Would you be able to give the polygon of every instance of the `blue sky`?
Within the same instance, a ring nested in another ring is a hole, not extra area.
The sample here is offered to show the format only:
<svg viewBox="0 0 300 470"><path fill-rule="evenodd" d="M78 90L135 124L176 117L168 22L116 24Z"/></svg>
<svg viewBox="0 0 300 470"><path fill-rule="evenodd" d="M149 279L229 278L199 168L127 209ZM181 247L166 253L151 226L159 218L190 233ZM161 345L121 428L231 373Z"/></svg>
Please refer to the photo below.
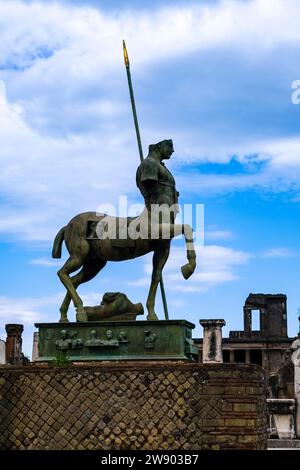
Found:
<svg viewBox="0 0 300 470"><path fill-rule="evenodd" d="M180 278L180 266L184 260L184 246L181 240L175 242L164 276L171 318L187 318L196 324L195 337L202 333L198 323L200 318L224 318L227 323L225 331L242 328L242 306L249 292L284 293L288 296L289 335L298 333L297 310L300 306L298 277L300 258L299 234L300 190L300 106L292 103L292 82L300 78L300 14L297 0L201 1L194 2L144 1L0 1L0 26L2 39L0 45L0 248L2 264L0 299L0 337L5 337L3 325L10 322L24 323L24 351L30 356L34 321L56 321L64 290L55 273L62 262L51 259L52 241L59 228L78 212L96 209L100 203L116 203L119 194L127 195L130 202L142 202L134 183L138 157L121 46L122 38L127 41L144 150L150 144L165 138L173 138L175 152L169 165L175 176L182 203L205 204L205 246L198 248L198 270L188 282ZM149 283L150 257L124 263L111 263L94 280L80 288L86 304L98 304L104 291L125 291L132 300L145 302ZM157 313L163 319L162 307L158 300ZM75 319L73 307L69 318Z"/></svg>

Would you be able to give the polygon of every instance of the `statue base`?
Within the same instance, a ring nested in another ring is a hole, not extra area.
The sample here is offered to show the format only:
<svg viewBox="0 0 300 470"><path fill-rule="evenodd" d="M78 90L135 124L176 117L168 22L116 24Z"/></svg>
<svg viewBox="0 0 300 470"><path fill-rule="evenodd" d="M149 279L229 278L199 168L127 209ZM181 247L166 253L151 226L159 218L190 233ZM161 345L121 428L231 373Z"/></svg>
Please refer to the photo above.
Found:
<svg viewBox="0 0 300 470"><path fill-rule="evenodd" d="M198 350L192 339L192 331L196 325L184 320L159 320L157 321L110 321L75 323L36 323L35 326L39 329L38 357L35 361L42 362L48 362L64 356L72 362L123 360L197 360Z"/></svg>

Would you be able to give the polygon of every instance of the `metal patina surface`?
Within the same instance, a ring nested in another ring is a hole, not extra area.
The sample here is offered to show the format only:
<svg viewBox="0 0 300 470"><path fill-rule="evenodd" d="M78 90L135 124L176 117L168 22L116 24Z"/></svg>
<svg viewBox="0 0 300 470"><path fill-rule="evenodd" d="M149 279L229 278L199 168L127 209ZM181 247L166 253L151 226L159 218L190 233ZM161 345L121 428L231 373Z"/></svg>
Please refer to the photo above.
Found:
<svg viewBox="0 0 300 470"><path fill-rule="evenodd" d="M170 320L168 321L154 321L150 323L146 321L110 321L79 323L39 323L35 325L39 330L39 356L37 361L50 361L63 354L72 361L81 361L150 359L159 360L163 359L186 360L193 360L197 354L197 349L191 338L194 325L184 320Z"/></svg>

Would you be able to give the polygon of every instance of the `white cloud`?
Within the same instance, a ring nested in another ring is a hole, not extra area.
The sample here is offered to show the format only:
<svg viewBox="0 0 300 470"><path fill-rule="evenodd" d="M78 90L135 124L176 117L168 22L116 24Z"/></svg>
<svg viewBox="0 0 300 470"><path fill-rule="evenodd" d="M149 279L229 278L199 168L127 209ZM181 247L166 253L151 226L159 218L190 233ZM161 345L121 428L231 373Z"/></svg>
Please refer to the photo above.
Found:
<svg viewBox="0 0 300 470"><path fill-rule="evenodd" d="M149 287L150 285L151 280L150 276L148 277L141 277L138 279L131 281L127 281L127 284L131 286L140 287ZM147 264L146 266L148 266Z"/></svg>
<svg viewBox="0 0 300 470"><path fill-rule="evenodd" d="M185 300L181 299L172 298L170 301L170 305L171 305L176 308L179 309L180 309L186 306L187 304L187 302Z"/></svg>
<svg viewBox="0 0 300 470"><path fill-rule="evenodd" d="M125 168L134 173L136 165L130 154L131 146L126 142L127 136L123 135L115 136L113 130L110 136L102 134L102 143L94 136L88 135L81 137L70 136L63 138L42 136L27 125L20 109L5 100L3 85L0 103L0 140L1 152L0 157L2 170L0 176L1 192L9 196L9 202L3 204L0 213L0 230L13 233L22 238L34 240L50 240L61 223L66 223L66 214L73 215L75 211L94 210L100 202L113 200L119 194L120 188L132 187L134 183ZM110 184L115 180L115 185Z"/></svg>
<svg viewBox="0 0 300 470"><path fill-rule="evenodd" d="M294 254L290 249L283 247L279 247L275 248L272 248L265 251L262 256L265 258L286 258L294 256Z"/></svg>
<svg viewBox="0 0 300 470"><path fill-rule="evenodd" d="M77 136L53 137L42 135L27 124L22 108L17 104L6 102L3 83L0 95L0 140L1 152L0 156L2 171L0 175L0 181L2 192L5 196L0 213L0 231L13 233L17 238L33 240L51 240L60 226L66 223L69 217L81 211L95 210L98 204L105 201L115 202L121 191L136 192L134 178L136 164L134 142L129 142L130 132L120 133L116 139L117 129L112 128L102 133L100 143L99 136L92 134ZM241 150L241 155L245 155L246 151L261 151L263 156L268 155L269 160L265 168L259 174L233 175L204 175L194 174L192 179L181 173L177 178L177 186L182 190L186 189L197 194L208 192L223 192L248 188L266 188L277 191L288 190L299 187L300 172L298 147L300 138L288 140L258 143L256 147L251 143ZM227 234L208 234L218 239ZM197 155L203 155L200 148ZM179 146L179 154L184 154Z"/></svg>
<svg viewBox="0 0 300 470"><path fill-rule="evenodd" d="M31 325L35 322L57 321L59 317L59 308L65 295L65 291L63 291L49 296L41 297L23 297L21 298L0 296L0 324L9 323L18 323ZM81 295L84 305L99 305L102 299L103 293L92 292L88 292L82 295ZM53 317L53 311L50 315L49 308L54 309L55 315L55 320Z"/></svg>
<svg viewBox="0 0 300 470"><path fill-rule="evenodd" d="M186 281L182 276L180 268L187 262L184 248L172 247L170 256L164 269L164 282L168 289L179 292L205 292L211 288L222 284L226 282L238 280L239 276L238 269L249 261L251 254L230 248L216 245L208 245L206 246L196 246L197 262L197 267L195 273ZM138 287L150 286L150 279L152 271L152 262L149 255L146 259L144 268L147 276L142 277L135 281L129 281L128 284Z"/></svg>
<svg viewBox="0 0 300 470"><path fill-rule="evenodd" d="M101 303L103 295L103 293L91 292L87 292L89 293L82 294L81 297L82 300L84 305L87 306L93 306L98 305Z"/></svg>
<svg viewBox="0 0 300 470"><path fill-rule="evenodd" d="M38 258L30 260L29 263L35 265L47 267L53 267L60 266L63 264L61 260L58 261L54 260L44 257L40 258Z"/></svg>
<svg viewBox="0 0 300 470"><path fill-rule="evenodd" d="M58 304L59 306L63 294L55 294L47 297L33 298L26 297L24 298L15 298L0 296L0 337L5 340L6 336L4 325L12 323L24 325L23 341L23 345L22 349L25 355L30 356L32 349L32 337L34 329L34 323L39 322L58 321L58 313L57 313L53 319L53 312L50 313L53 308L55 312L58 312Z"/></svg>
<svg viewBox="0 0 300 470"><path fill-rule="evenodd" d="M235 234L232 231L228 230L219 230L215 228L209 228L208 226L208 228L205 232L204 236L206 241L208 240L212 241L211 240L215 241L218 240L233 240L231 239L235 238Z"/></svg>
<svg viewBox="0 0 300 470"><path fill-rule="evenodd" d="M70 216L84 210L94 210L100 202L114 202L121 192L136 192L134 180L137 157L124 74L121 41L125 37L137 74L145 73L150 65L208 49L238 48L246 54L267 54L270 49L280 44L300 44L298 3L294 0L258 0L249 2L223 1L210 6L197 5L166 7L148 10L105 13L96 8L51 2L25 2L12 0L0 3L0 26L1 32L0 53L2 68L0 76L7 83L9 99L5 97L4 81L0 86L0 158L1 166L0 183L3 200L0 216L0 231L13 234L20 239L49 241ZM172 132L183 160L228 162L232 154L238 154L242 164L249 164L248 154L257 152L267 162L266 168L258 174L227 176L218 175L182 176L178 177L178 187L198 193L205 190L223 192L251 187L268 188L282 190L299 186L299 138L259 142L224 142L218 147L209 141L200 144L200 136L183 130L181 134ZM144 129L147 143L154 135L156 140L169 129ZM120 76L124 85L124 94L119 92Z"/></svg>
<svg viewBox="0 0 300 470"><path fill-rule="evenodd" d="M171 59L197 50L220 47L235 47L253 51L257 54L280 43L296 43L300 41L298 4L297 0L256 0L244 2L233 0L225 0L210 6L203 6L195 4L187 6L167 6L155 9L130 10L109 14L93 7L65 5L54 2L48 3L38 2L26 3L12 0L0 4L0 11L2 38L0 49L2 60L19 66L36 68L43 77L45 83L53 82L58 70L67 72L64 81L71 77L94 78L106 68L120 66L122 59L120 52L120 39L126 38L136 65L150 63L164 59ZM51 55L48 60L43 60L44 54ZM152 33L155 24L155 34Z"/></svg>
<svg viewBox="0 0 300 470"><path fill-rule="evenodd" d="M256 142L245 142L236 146L229 144L225 146L226 152L217 145L212 144L208 151L209 143L206 147L200 146L198 152L193 148L193 157L187 157L193 161L198 161L202 163L211 162L223 164L229 163L235 154L234 159L241 163L248 172L238 174L201 174L194 172L192 180L189 175L179 174L177 178L178 186L195 194L212 194L223 193L247 189L266 190L273 192L299 191L300 185L300 137L290 137L265 140L261 140ZM205 158L201 157L205 154ZM258 166L262 164L261 168Z"/></svg>
<svg viewBox="0 0 300 470"><path fill-rule="evenodd" d="M41 322L47 319L49 320L48 315L44 314L46 308L52 305L58 305L62 297L62 293L45 297L35 298L20 298L0 297L0 314L1 324L6 323L18 323L30 325L37 321Z"/></svg>
<svg viewBox="0 0 300 470"><path fill-rule="evenodd" d="M21 324L24 325L23 342L23 351L27 356L31 356L32 344L32 337L34 329L34 323L53 322L57 322L59 318L59 308L66 292L58 292L60 293L42 297L24 297L20 298L0 296L0 338L5 340L6 335L4 325L11 323ZM94 292L88 292L81 296L85 305L96 305L101 302L103 294ZM69 313L69 321L75 321L75 315L72 306Z"/></svg>
<svg viewBox="0 0 300 470"><path fill-rule="evenodd" d="M170 61L197 52L213 49L235 48L250 56L270 53L271 48L281 44L299 44L300 40L298 7L297 0L259 0L243 2L227 0L211 5L166 6L155 9L147 8L108 13L92 7L60 4L56 2L37 2L27 3L12 0L0 3L0 21L1 33L0 56L4 68L3 77L9 78L10 88L35 116L30 116L31 121L44 128L45 122L49 124L60 117L63 109L64 115L61 125L68 119L74 123L77 114L98 118L122 113L125 105L112 97L117 94L119 76L124 76L121 40L126 38L136 73L145 72L148 66L152 66L162 61ZM108 100L100 94L112 86L115 90ZM96 103L94 91L102 98ZM49 116L50 109L53 116Z"/></svg>

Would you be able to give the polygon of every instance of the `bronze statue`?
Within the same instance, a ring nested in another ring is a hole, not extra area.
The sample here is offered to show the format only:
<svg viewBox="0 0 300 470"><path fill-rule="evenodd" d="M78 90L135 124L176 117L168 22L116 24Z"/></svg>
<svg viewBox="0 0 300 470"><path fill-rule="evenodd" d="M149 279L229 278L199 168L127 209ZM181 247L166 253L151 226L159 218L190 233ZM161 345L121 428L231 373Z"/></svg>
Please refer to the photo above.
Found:
<svg viewBox="0 0 300 470"><path fill-rule="evenodd" d="M85 310L89 321L100 321L117 318L119 320L126 320L128 319L135 320L137 315L141 315L145 312L141 303L133 304L124 293L118 292L106 292L103 296L102 300L100 305L91 307L85 306Z"/></svg>
<svg viewBox="0 0 300 470"><path fill-rule="evenodd" d="M172 140L166 140L149 146L149 155L142 161L137 170L136 180L138 188L139 188L144 198L146 207L150 212L151 208L151 205L156 204L160 205L165 204L169 207L174 206L175 211L177 207L179 193L176 190L174 177L171 173L165 166L162 160L169 159L174 151ZM172 214L173 218L172 223L174 221L176 214Z"/></svg>
<svg viewBox="0 0 300 470"><path fill-rule="evenodd" d="M132 218L113 217L93 212L87 212L76 215L69 223L58 232L54 241L52 254L53 258L60 258L62 245L64 240L70 256L58 273L59 278L68 291L60 308L61 317L59 322L68 322L67 312L71 299L74 303L77 313L77 321L87 321L87 315L83 303L76 290L79 285L94 278L99 271L106 265L107 261L121 261L135 258L153 252L153 268L150 288L146 304L148 313L147 320L158 320L154 309L156 292L163 268L168 258L171 239L183 233L186 243L188 263L181 267L183 278L188 279L194 271L196 266L196 256L193 243L193 234L191 226L187 224L176 224L175 219L177 211L178 194L175 187L175 180L169 171L162 163L162 159L169 159L174 150L172 140L166 140L150 146L148 157L142 162L137 171L137 184L144 196L146 207L138 217ZM113 236L105 229L111 225L117 227L117 233ZM80 272L70 278L70 274L81 268ZM125 231L126 237L118 236ZM132 227L139 229L132 233Z"/></svg>

